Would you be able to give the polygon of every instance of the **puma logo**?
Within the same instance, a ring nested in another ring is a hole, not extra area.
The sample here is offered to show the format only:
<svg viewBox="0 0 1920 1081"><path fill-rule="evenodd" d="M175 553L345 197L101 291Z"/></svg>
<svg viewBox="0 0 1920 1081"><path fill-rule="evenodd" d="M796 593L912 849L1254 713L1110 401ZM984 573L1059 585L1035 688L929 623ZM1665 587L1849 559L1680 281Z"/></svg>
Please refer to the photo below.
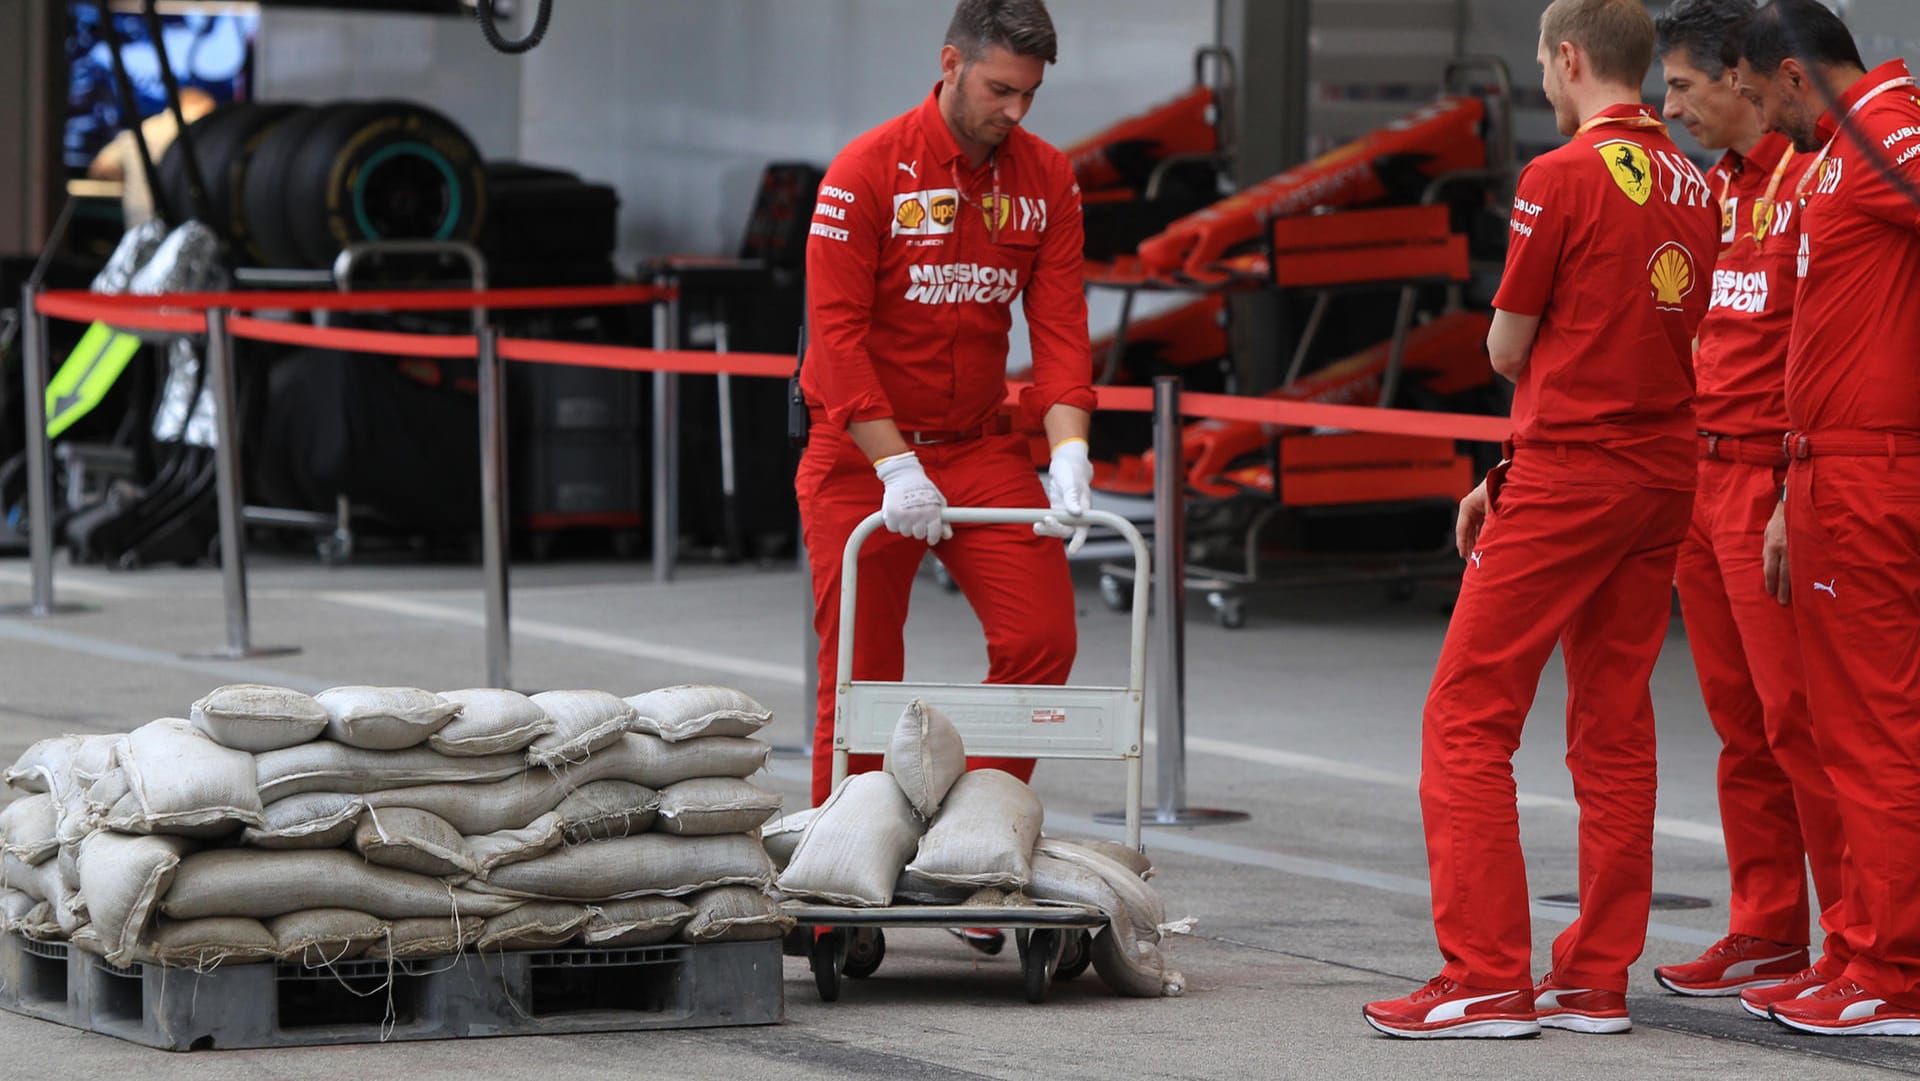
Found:
<svg viewBox="0 0 1920 1081"><path fill-rule="evenodd" d="M1482 551L1474 551L1468 557L1471 564L1477 569L1481 567L1482 559Z"/></svg>
<svg viewBox="0 0 1920 1081"><path fill-rule="evenodd" d="M1837 583L1837 578L1825 583L1816 581L1812 584L1812 588L1818 592L1823 592L1837 600L1837 594L1834 587Z"/></svg>
<svg viewBox="0 0 1920 1081"><path fill-rule="evenodd" d="M912 178L917 180L917 167L918 163L917 160L910 164L905 162L896 162L898 170L906 173Z"/></svg>

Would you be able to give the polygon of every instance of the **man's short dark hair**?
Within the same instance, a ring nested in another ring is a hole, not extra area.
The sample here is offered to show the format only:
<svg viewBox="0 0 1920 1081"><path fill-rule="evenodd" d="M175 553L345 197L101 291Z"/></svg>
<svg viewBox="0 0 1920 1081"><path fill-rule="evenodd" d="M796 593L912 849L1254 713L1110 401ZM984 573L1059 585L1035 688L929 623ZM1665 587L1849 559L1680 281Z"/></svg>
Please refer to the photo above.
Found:
<svg viewBox="0 0 1920 1081"><path fill-rule="evenodd" d="M1838 16L1818 0L1775 0L1749 20L1743 39L1742 55L1757 73L1774 73L1789 56L1816 65L1849 65L1862 69L1866 68L1850 31Z"/></svg>
<svg viewBox="0 0 1920 1081"><path fill-rule="evenodd" d="M1691 65L1710 78L1719 79L1739 61L1746 24L1757 11L1755 0L1676 0L1656 22L1658 53L1662 58L1677 50L1683 51Z"/></svg>
<svg viewBox="0 0 1920 1081"><path fill-rule="evenodd" d="M947 32L946 44L954 46L968 62L982 58L989 48L1002 47L1018 56L1035 57L1051 65L1057 59L1057 41L1053 24L1043 0L960 0Z"/></svg>

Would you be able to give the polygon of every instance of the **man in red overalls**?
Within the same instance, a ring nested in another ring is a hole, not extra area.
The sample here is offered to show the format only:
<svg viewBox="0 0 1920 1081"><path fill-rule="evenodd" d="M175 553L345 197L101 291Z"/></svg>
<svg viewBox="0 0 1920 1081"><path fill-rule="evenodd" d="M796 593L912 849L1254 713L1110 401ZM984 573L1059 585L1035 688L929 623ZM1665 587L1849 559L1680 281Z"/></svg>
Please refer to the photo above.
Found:
<svg viewBox="0 0 1920 1081"><path fill-rule="evenodd" d="M1692 527L1680 549L1676 574L1692 655L1710 718L1723 743L1716 783L1732 881L1728 935L1692 962L1656 967L1655 979L1671 991L1690 996L1729 996L1756 989L1746 1008L1764 1018L1769 1004L1839 974L1849 956L1838 926L1843 843L1832 787L1816 751L1794 618L1765 590L1760 542L1785 476L1785 361L1792 319L1798 222L1792 194L1812 160L1763 126L1758 110L1740 94L1735 66L1754 0L1682 0L1656 22L1667 88L1665 115L1681 122L1702 146L1727 152L1708 176L1721 206L1722 234L1708 314L1700 327L1694 364L1701 461ZM1820 966L1809 966L1808 862L1830 928Z"/></svg>
<svg viewBox="0 0 1920 1081"><path fill-rule="evenodd" d="M1913 286L1920 278L1920 96L1904 62L1894 61L1867 72L1845 24L1815 0L1777 0L1749 23L1739 73L1743 93L1761 106L1767 123L1814 160L1794 194L1799 203L1798 291L1786 372L1790 474L1765 542L1769 584L1796 613L1818 748L1834 788L1850 859L1843 873L1845 937L1854 952L1841 973L1817 989L1771 1004L1771 1017L1793 1029L1835 1035L1920 1035L1920 312Z"/></svg>
<svg viewBox="0 0 1920 1081"><path fill-rule="evenodd" d="M1408 997L1366 1005L1364 1018L1379 1031L1406 1037L1530 1037L1546 1026L1584 1032L1627 1031L1626 972L1643 947L1650 904L1656 736L1648 681L1667 629L1675 556L1689 523L1696 473L1691 342L1707 306L1718 226L1712 191L1638 95L1654 53L1655 28L1641 0L1555 0L1542 17L1543 86L1569 144L1536 158L1518 180L1507 263L1488 346L1494 368L1516 382L1513 452L1462 504L1457 538L1468 567L1426 705L1421 786L1436 932L1445 963L1440 975ZM1532 982L1530 905L1520 844L1512 760L1544 666L1557 642L1565 655L1569 688L1565 733L1579 816L1580 916L1555 942L1552 969L1537 986Z"/></svg>
<svg viewBox="0 0 1920 1081"><path fill-rule="evenodd" d="M1064 155L1019 127L1055 54L1055 33L1042 0L961 0L941 52L943 79L920 106L858 137L834 160L820 189L807 253L809 344L801 374L813 425L795 481L814 588L819 674L812 794L816 806L830 794L842 550L856 524L879 509L888 527L861 550L853 679L888 681L903 678L903 630L915 571L931 545L981 619L987 639L988 683L1063 684L1075 659L1075 597L1058 536L1085 537L1054 520L1037 526L945 526L944 507L1051 507L1069 515L1088 510L1091 474L1086 439L1094 396L1083 284L1080 194ZM1031 336L1034 384L1022 393L1021 408L1043 425L1053 450L1046 490L1036 475L1023 437L1003 423L1011 303L1020 298ZM970 767L993 766L1029 779L1032 760L972 760ZM852 771L879 768L878 756L854 756Z"/></svg>

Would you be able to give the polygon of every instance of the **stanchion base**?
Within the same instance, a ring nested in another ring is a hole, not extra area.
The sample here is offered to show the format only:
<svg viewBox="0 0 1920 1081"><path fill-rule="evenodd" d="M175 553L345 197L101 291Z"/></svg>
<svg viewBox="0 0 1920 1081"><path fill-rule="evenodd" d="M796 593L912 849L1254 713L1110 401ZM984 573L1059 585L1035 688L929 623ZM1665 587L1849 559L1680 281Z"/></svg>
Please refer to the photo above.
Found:
<svg viewBox="0 0 1920 1081"><path fill-rule="evenodd" d="M181 658L193 660L240 660L263 657L294 655L302 652L302 647L292 646L254 646L241 649L227 647L206 651L182 653Z"/></svg>
<svg viewBox="0 0 1920 1081"><path fill-rule="evenodd" d="M1229 824L1251 820L1248 813L1230 810L1184 807L1167 812L1154 808L1146 808L1142 810L1141 823L1143 827L1164 826L1180 827ZM1093 817L1095 822L1112 825L1125 825L1127 817L1125 810L1096 813Z"/></svg>
<svg viewBox="0 0 1920 1081"><path fill-rule="evenodd" d="M57 615L64 615L96 611L96 606L60 602L45 610L37 610L33 604L23 604L0 606L0 618L18 617L41 618Z"/></svg>

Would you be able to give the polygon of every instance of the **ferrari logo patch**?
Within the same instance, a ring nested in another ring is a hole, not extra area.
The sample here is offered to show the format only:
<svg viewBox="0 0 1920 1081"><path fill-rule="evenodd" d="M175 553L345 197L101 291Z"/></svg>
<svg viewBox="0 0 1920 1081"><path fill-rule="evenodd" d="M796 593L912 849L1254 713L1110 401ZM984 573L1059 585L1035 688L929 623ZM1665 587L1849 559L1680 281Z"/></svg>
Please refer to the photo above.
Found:
<svg viewBox="0 0 1920 1081"><path fill-rule="evenodd" d="M1637 205L1644 206L1652 192L1651 160L1647 152L1637 144L1622 139L1598 144L1595 149L1601 156L1617 186Z"/></svg>

